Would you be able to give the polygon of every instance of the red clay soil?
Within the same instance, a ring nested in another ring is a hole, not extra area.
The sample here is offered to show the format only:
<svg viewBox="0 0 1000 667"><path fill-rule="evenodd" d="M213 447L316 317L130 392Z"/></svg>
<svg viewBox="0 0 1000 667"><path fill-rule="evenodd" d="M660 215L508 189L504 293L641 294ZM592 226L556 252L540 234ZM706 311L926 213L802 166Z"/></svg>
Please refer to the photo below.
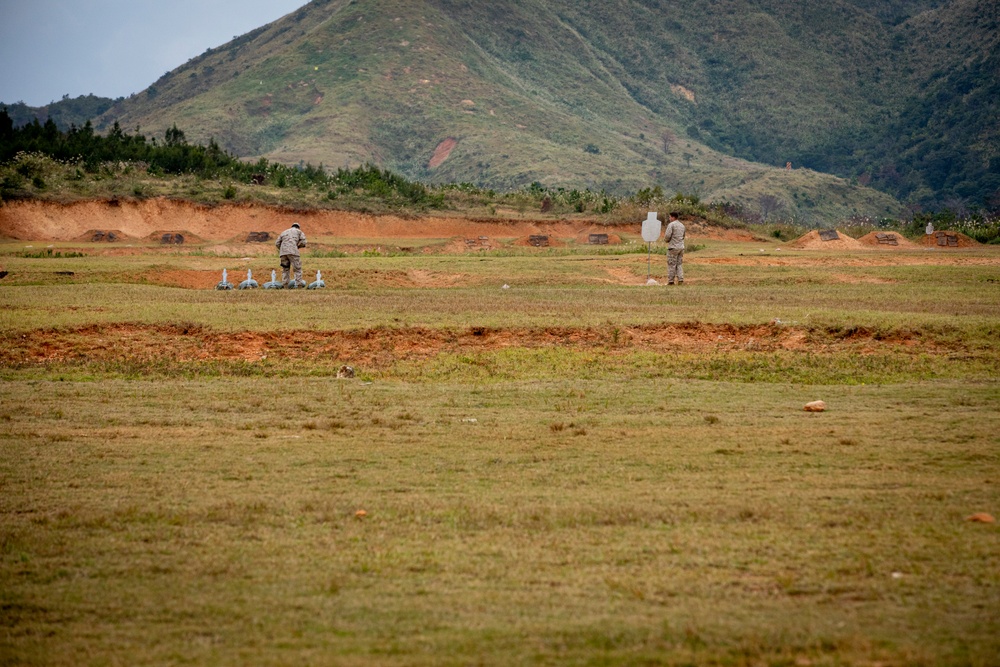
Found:
<svg viewBox="0 0 1000 667"><path fill-rule="evenodd" d="M963 233L944 230L928 235L924 235L920 241L920 245L924 247L931 247L945 249L965 248L976 247L982 244ZM955 237L957 241L957 246L941 246L938 241L938 234L944 234Z"/></svg>
<svg viewBox="0 0 1000 667"><path fill-rule="evenodd" d="M693 221L685 221L686 229L686 235L693 240L700 240L704 239L730 241L755 242L765 242L748 230L744 229L730 229L706 225Z"/></svg>
<svg viewBox="0 0 1000 667"><path fill-rule="evenodd" d="M419 219L341 211L294 211L258 205L227 204L210 206L161 198L141 201L93 201L65 204L37 201L10 202L0 208L0 237L33 242L72 241L107 245L106 254L127 253L126 244L160 245L164 234L181 234L185 244L208 244L206 251L250 256L270 251L270 243L247 243L250 232L267 232L274 238L294 222L299 222L314 248L338 239L379 239L405 247L408 240L452 239L441 251L456 253L499 248L509 244L528 246L531 235L548 236L550 246L587 245L592 234L608 234L608 245L622 244L621 232L633 232L638 237L641 226L638 221L633 229L620 226L611 227L586 220L471 219L458 217L428 216ZM716 228L693 221L688 225L691 240L759 241L747 230ZM107 242L109 233L113 233L114 241ZM337 249L347 248L341 242Z"/></svg>
<svg viewBox="0 0 1000 667"><path fill-rule="evenodd" d="M846 346L860 353L879 353L902 345L924 354L936 346L904 332L888 340L860 328L843 337L810 343L810 330L788 326L685 323L619 327L570 327L444 330L416 328L380 328L350 331L219 332L196 325L161 325L115 324L66 329L0 334L0 367L21 368L41 363L136 360L147 362L166 360L185 362L220 360L309 360L315 362L346 363L369 369L383 368L399 361L428 359L443 353L475 353L514 347L538 348L556 345L581 349L600 349L609 354L638 350L665 352L767 351L808 349L818 352Z"/></svg>
<svg viewBox="0 0 1000 667"><path fill-rule="evenodd" d="M445 161L458 143L457 139L450 137L443 140L436 148L428 164L428 169L434 169Z"/></svg>
<svg viewBox="0 0 1000 667"><path fill-rule="evenodd" d="M856 250L869 248L869 246L865 245L843 233L838 230L839 239L824 241L820 236L819 231L814 230L787 244L789 247L799 249L848 250Z"/></svg>
<svg viewBox="0 0 1000 667"><path fill-rule="evenodd" d="M275 236L296 221L311 240L325 237L365 239L477 239L481 238L512 240L537 234L563 240L575 239L582 233L607 232L606 228L589 221L504 219L488 220L471 220L466 218L426 216L419 219L341 211L294 211L258 205L229 204L210 206L160 198L140 201L120 201L113 205L102 200L65 204L37 201L8 202L0 210L0 236L24 241L91 241L96 231L111 231L128 239L158 242L163 233L179 233L198 241L244 243L249 232L268 232Z"/></svg>
<svg viewBox="0 0 1000 667"><path fill-rule="evenodd" d="M895 232L872 232L859 238L858 241L865 245L887 250L911 250L920 247L915 244L901 235ZM880 243L878 234L882 234L885 237L890 237L895 241L895 245Z"/></svg>
<svg viewBox="0 0 1000 667"><path fill-rule="evenodd" d="M527 247L561 247L567 245L563 241L555 237L548 237L544 245L538 245L532 242L530 235L525 237L519 238L514 241L514 246Z"/></svg>

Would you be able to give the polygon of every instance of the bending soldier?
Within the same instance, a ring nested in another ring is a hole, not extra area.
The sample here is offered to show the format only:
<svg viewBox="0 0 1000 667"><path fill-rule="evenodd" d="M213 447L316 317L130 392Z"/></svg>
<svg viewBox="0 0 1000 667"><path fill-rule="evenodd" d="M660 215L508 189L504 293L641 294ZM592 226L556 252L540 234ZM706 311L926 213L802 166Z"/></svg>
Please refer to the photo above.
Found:
<svg viewBox="0 0 1000 667"><path fill-rule="evenodd" d="M299 249L306 247L306 236L301 230L298 223L293 223L291 227L280 234L275 243L279 253L282 272L282 283L283 287L289 287L290 269L294 272L294 282L291 287L305 287L302 277L302 267Z"/></svg>

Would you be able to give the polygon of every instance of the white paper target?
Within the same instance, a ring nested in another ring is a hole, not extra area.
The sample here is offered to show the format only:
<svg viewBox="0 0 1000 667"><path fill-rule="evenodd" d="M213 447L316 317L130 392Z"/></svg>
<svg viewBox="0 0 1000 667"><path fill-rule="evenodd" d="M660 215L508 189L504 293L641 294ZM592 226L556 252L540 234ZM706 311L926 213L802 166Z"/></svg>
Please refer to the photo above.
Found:
<svg viewBox="0 0 1000 667"><path fill-rule="evenodd" d="M641 234L644 241L651 243L657 241L661 233L661 223L657 218L657 212L648 212L647 219L643 220Z"/></svg>

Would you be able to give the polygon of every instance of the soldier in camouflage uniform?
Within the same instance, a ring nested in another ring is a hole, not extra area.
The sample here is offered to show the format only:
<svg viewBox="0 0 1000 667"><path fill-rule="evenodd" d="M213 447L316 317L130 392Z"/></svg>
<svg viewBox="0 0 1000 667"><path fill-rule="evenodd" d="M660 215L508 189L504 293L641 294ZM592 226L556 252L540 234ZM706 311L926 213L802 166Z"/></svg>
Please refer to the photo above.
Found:
<svg viewBox="0 0 1000 667"><path fill-rule="evenodd" d="M664 232L664 240L668 247L668 255L667 260L668 268L667 285L673 285L676 277L678 284L683 284L684 280L683 269L685 226L679 221L677 212L669 212L670 221Z"/></svg>
<svg viewBox="0 0 1000 667"><path fill-rule="evenodd" d="M299 249L306 247L306 236L301 230L298 223L293 223L292 227L281 233L275 243L279 253L282 272L282 283L284 287L288 287L291 268L294 272L295 287L305 286L302 277L302 267Z"/></svg>

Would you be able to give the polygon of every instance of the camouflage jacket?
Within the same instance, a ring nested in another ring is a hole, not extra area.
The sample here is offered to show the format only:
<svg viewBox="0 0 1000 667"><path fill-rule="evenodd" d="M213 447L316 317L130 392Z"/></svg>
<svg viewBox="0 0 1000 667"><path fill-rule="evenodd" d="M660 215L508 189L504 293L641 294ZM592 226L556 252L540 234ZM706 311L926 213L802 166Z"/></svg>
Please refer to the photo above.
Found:
<svg viewBox="0 0 1000 667"><path fill-rule="evenodd" d="M669 223L666 227L663 240L668 244L668 249L684 249L685 226L678 219Z"/></svg>
<svg viewBox="0 0 1000 667"><path fill-rule="evenodd" d="M279 250L279 255L299 255L299 248L306 248L306 236L301 230L295 227L291 227L280 234L275 243L276 246Z"/></svg>

